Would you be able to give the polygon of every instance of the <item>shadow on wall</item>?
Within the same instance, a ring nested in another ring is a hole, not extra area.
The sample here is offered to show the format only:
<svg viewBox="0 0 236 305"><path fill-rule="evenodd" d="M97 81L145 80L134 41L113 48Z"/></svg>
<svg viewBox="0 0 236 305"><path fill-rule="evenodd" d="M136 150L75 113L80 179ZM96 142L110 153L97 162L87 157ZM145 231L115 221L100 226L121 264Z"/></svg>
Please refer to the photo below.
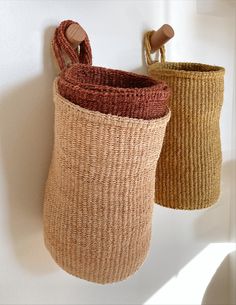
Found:
<svg viewBox="0 0 236 305"><path fill-rule="evenodd" d="M206 247L211 243L218 242L229 242L228 219L230 208L230 190L232 189L234 181L231 180L231 173L236 161L232 161L223 163L222 170L222 189L220 198L218 202L210 208L196 211L183 211L173 210L157 206L155 208L156 217L154 217L152 242L150 252L148 258L141 269L133 276L132 281L127 280L123 283L119 284L121 288L129 287L129 283L137 284L137 289L134 289L133 294L128 295L124 291L125 297L124 302L131 303L143 304L162 287L169 280L174 276L188 263ZM114 292L111 300L118 302ZM122 291L120 289L118 299L121 300ZM193 230L192 233L185 234L188 230Z"/></svg>
<svg viewBox="0 0 236 305"><path fill-rule="evenodd" d="M229 226L230 204L233 205L233 200L231 196L232 191L235 186L234 185L233 172L236 167L236 160L232 160L227 162L223 163L222 170L221 189L221 193L218 202L209 209L206 209L204 213L196 220L195 225L195 235L198 240L214 242L228 242L230 237L229 232L226 228Z"/></svg>
<svg viewBox="0 0 236 305"><path fill-rule="evenodd" d="M33 273L44 273L49 271L49 260L43 244L42 235L42 208L44 187L51 155L53 135L53 114L52 91L52 82L55 75L53 71L50 55L50 41L54 28L50 27L45 30L44 36L43 59L44 70L42 74L18 86L12 88L2 98L0 109L0 139L4 173L7 191L7 197L6 201L9 211L9 228L15 254L19 262L29 271Z"/></svg>
<svg viewBox="0 0 236 305"><path fill-rule="evenodd" d="M203 298L202 305L210 305L214 304L216 305L229 304L233 304L230 300L230 276L229 278L230 270L230 260L232 255L234 260L235 258L236 260L236 252L234 252L227 255L217 270L208 286L206 290Z"/></svg>

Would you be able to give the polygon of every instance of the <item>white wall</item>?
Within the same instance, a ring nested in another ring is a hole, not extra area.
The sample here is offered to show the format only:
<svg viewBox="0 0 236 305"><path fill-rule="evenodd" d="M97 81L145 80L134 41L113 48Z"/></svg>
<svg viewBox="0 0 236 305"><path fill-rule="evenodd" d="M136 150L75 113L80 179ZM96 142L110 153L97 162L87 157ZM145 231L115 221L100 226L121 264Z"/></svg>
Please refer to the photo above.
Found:
<svg viewBox="0 0 236 305"><path fill-rule="evenodd" d="M230 299L230 286L235 277L228 272L236 257L231 253L231 261L228 254L235 249L235 236L230 239L231 224L235 221L231 210L235 199L233 172L235 165L235 151L233 151L233 125L235 129L234 85L235 81L235 1L208 0L130 1L38 1L0 1L0 198L0 304L202 304L223 304L234 303ZM222 193L218 204L207 210L192 212L174 211L156 206L154 215L153 236L149 257L139 272L129 279L117 284L102 286L86 282L70 276L57 267L44 247L42 235L42 204L43 190L48 168L52 146L53 109L51 88L55 72L49 50L50 41L55 26L64 19L72 19L78 21L88 32L93 48L94 64L110 67L140 72L144 71L141 42L144 30L160 27L164 23L169 23L175 28L176 37L167 45L167 60L202 62L226 67L225 86L225 100L221 118L222 138L222 146L224 154Z"/></svg>

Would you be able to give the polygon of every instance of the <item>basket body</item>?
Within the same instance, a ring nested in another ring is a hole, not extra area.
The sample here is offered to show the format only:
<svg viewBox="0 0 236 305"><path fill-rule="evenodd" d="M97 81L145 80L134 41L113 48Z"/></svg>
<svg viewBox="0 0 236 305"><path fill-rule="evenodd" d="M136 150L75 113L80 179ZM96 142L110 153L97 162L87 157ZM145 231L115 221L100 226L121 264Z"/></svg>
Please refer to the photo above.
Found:
<svg viewBox="0 0 236 305"><path fill-rule="evenodd" d="M224 81L224 68L194 63L161 63L157 62L149 65L148 70L149 75L155 79L162 79L169 85L172 91L172 95L170 101L170 108L172 112L172 116L167 128L161 155L158 162L156 174L156 202L161 205L171 208L180 209L198 209L208 207L217 201L220 193L221 159L221 147L219 123L220 113L223 101Z"/></svg>
<svg viewBox="0 0 236 305"><path fill-rule="evenodd" d="M165 117L154 120L143 120L133 119L104 114L83 108L62 97L57 90L57 79L54 88L55 118L55 133L53 154L46 187L44 206L44 234L46 246L57 263L67 272L80 278L99 283L109 283L119 281L126 278L138 269L147 255L151 233L151 220L154 197L156 164L159 156L163 141L166 125L170 117L170 112Z"/></svg>

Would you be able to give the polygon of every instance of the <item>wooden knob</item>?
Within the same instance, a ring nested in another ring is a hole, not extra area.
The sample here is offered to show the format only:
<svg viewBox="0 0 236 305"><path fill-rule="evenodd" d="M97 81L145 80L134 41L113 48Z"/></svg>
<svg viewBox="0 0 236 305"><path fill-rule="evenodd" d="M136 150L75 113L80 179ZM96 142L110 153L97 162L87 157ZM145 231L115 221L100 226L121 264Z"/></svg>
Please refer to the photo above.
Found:
<svg viewBox="0 0 236 305"><path fill-rule="evenodd" d="M152 52L154 52L158 50L159 49L174 36L174 32L173 28L169 25L168 24L164 24L162 27L153 33L150 39L151 51Z"/></svg>
<svg viewBox="0 0 236 305"><path fill-rule="evenodd" d="M77 48L80 43L85 39L87 34L86 33L84 29L78 24L77 23L73 23L67 28L66 32L66 36L68 40L73 46L75 48Z"/></svg>

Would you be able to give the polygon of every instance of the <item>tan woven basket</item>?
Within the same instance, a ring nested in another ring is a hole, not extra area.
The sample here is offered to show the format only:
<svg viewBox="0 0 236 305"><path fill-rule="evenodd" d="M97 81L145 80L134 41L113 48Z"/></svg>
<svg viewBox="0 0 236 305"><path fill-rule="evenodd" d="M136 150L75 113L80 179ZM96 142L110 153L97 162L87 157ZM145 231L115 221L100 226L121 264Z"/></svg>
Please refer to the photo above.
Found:
<svg viewBox="0 0 236 305"><path fill-rule="evenodd" d="M223 101L224 83L224 68L197 63L165 62L164 52L164 48L161 49L161 62L152 61L150 53L150 36L153 32L149 32L145 34L144 42L149 76L157 80L162 79L170 86L172 93L170 104L170 108L172 112L172 116L167 128L166 134L160 158L158 162L156 176L156 202L164 206L177 209L198 209L208 207L217 201L220 193L221 159L221 147L219 123L220 113Z"/></svg>
<svg viewBox="0 0 236 305"><path fill-rule="evenodd" d="M159 156L167 123L170 117L170 112L162 118L151 120L146 120L115 116L85 109L62 97L58 92L56 78L54 92L55 114L55 135L53 155L46 187L44 207L44 233L46 245L56 262L65 270L71 274L90 281L101 283L109 283L124 279L136 271L144 261L148 251L151 232L151 220L154 198L156 164Z"/></svg>

